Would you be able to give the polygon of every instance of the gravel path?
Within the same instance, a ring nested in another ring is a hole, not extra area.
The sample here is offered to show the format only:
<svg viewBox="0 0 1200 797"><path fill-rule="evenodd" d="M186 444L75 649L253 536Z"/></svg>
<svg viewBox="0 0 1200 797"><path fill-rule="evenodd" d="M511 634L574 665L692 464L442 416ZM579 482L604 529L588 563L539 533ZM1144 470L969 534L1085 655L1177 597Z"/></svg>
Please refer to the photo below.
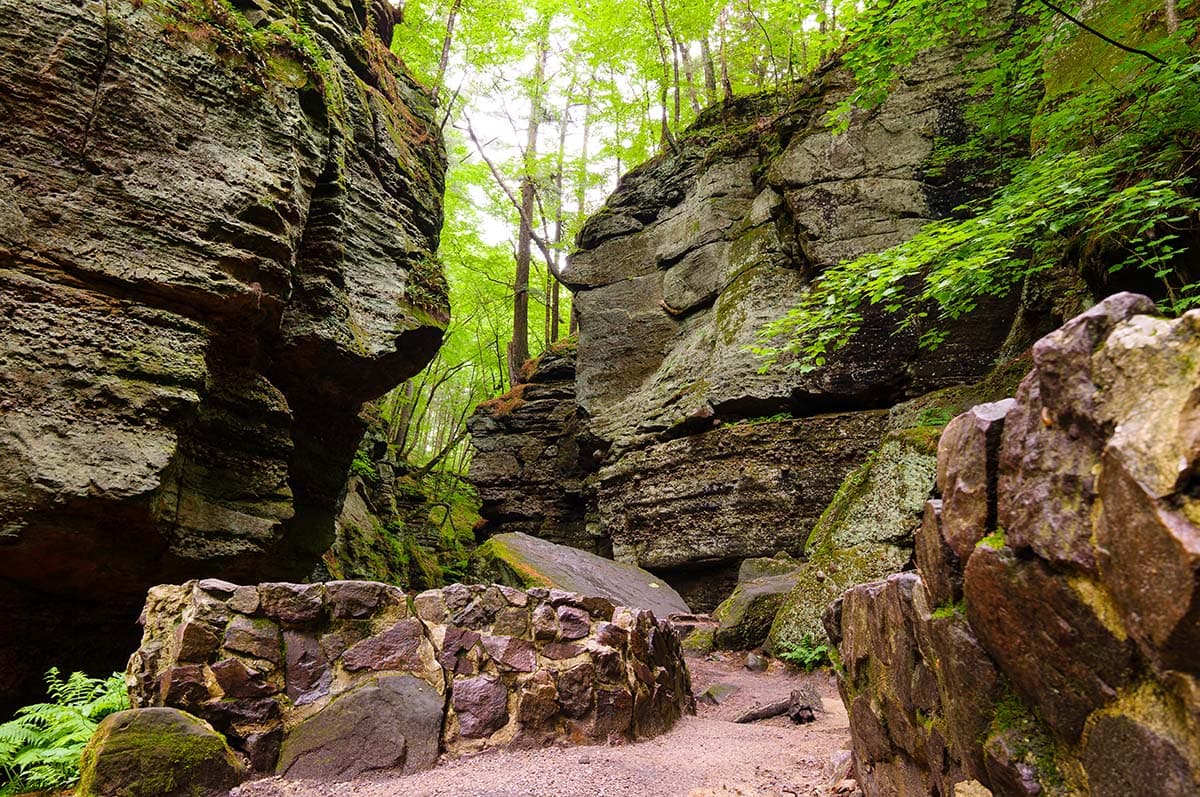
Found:
<svg viewBox="0 0 1200 797"><path fill-rule="evenodd" d="M848 745L848 720L829 675L807 676L788 672L776 662L768 673L752 673L742 668L740 655L688 659L696 693L718 681L738 688L718 706L699 705L697 716L683 719L669 732L652 740L617 746L551 748L539 751L491 752L441 763L434 770L407 776L389 776L343 783L322 783L266 779L250 783L233 792L236 797L578 797L779 797L823 795L831 776L826 772L831 755ZM731 720L753 705L780 699L805 680L817 682L826 710L814 723L797 726L784 717L739 726Z"/></svg>

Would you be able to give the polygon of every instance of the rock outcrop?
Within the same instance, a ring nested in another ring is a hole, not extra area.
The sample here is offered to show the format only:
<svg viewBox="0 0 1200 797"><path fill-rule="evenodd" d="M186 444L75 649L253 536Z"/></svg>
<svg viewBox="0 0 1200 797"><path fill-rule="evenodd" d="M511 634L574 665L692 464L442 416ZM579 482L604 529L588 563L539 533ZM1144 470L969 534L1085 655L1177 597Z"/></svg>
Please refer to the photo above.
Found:
<svg viewBox="0 0 1200 797"><path fill-rule="evenodd" d="M127 669L134 706L174 706L208 720L258 769L293 777L346 778L376 769L399 768L409 771L431 767L440 753L459 754L494 748L525 748L560 742L583 744L656 736L693 708L690 681L675 630L648 611L615 606L607 600L553 590L458 584L409 597L398 588L374 582L276 583L245 586L214 580L151 588L146 604L144 641Z"/></svg>
<svg viewBox="0 0 1200 797"><path fill-rule="evenodd" d="M877 448L848 476L813 527L803 549L805 560L795 575L795 585L773 618L766 647L776 653L808 642L824 642L823 614L827 605L852 586L882 578L909 567L913 560L914 542L926 504L935 487L938 440L947 421L978 402L994 400L1011 393L1028 368L1028 358L1020 358L999 367L977 384L939 390L892 408Z"/></svg>
<svg viewBox="0 0 1200 797"><path fill-rule="evenodd" d="M576 348L573 341L567 339L528 364L527 379L502 396L482 404L467 422L474 448L468 479L477 486L482 504L480 512L486 524L477 531L482 539L501 532L520 532L601 555L611 555L611 544L595 532L595 522L588 523L588 501L585 483L598 466L603 453L588 436L575 401Z"/></svg>
<svg viewBox="0 0 1200 797"><path fill-rule="evenodd" d="M1017 354L1039 333L1037 308L1023 314L1017 296L983 301L971 317L955 321L936 354L919 349L920 328L900 328L881 311L871 315L851 343L815 372L781 367L762 374L760 359L749 351L762 325L786 315L813 280L832 264L902 242L930 220L941 217L979 188L945 175L968 173L966 163L932 174L937 145L965 140L970 67L963 68L967 47L947 46L924 54L880 109L854 117L843 135L830 132L825 117L852 89L848 71L833 63L795 92L742 98L710 109L668 150L624 176L605 208L586 222L562 279L574 293L579 326L574 409L554 405L592 438L578 453L593 452L597 473L582 482L584 528L555 539L603 551L662 575L698 610L710 610L733 590L740 561L780 551L802 555L815 523L847 477L879 446L891 406L937 389L976 382L991 370L1002 352ZM549 462L546 452L568 450L541 425L551 415L541 412L532 439L505 440L500 430L479 424L473 437L482 457L472 479L510 507L527 501L529 509L496 516L495 529L536 533L540 509L560 499L513 449L520 447ZM904 564L893 559L861 576L875 577Z"/></svg>
<svg viewBox="0 0 1200 797"><path fill-rule="evenodd" d="M80 781L74 792L81 797L224 797L246 776L246 768L222 737L208 724L184 712L171 708L149 708L123 711L109 715L100 723L82 755Z"/></svg>
<svg viewBox="0 0 1200 797"><path fill-rule="evenodd" d="M660 578L635 566L517 532L493 536L472 553L467 569L473 580L483 583L496 583L519 588L543 587L604 598L616 604L646 609L664 618L677 613L689 613L690 609L681 596Z"/></svg>
<svg viewBox="0 0 1200 797"><path fill-rule="evenodd" d="M1118 293L1036 343L1032 369L1011 401L976 408L951 422L939 446L937 476L942 499L928 503L916 547L917 571L850 589L825 619L845 667L840 689L849 711L857 771L867 796L950 794L953 783L974 779L998 795L1072 794L1121 796L1200 793L1200 512L1196 486L1200 465L1200 311L1173 320L1158 318L1146 297Z"/></svg>
<svg viewBox="0 0 1200 797"><path fill-rule="evenodd" d="M135 618L148 585L200 575L301 578L329 546L351 458L361 435L358 407L424 366L438 347L447 314L444 282L435 260L445 157L427 98L386 49L367 0L307 0L294 4L199 4L162 0L69 3L1 1L0 12L0 314L7 319L0 336L0 629L0 714L52 663L66 668L114 666L136 642Z"/></svg>

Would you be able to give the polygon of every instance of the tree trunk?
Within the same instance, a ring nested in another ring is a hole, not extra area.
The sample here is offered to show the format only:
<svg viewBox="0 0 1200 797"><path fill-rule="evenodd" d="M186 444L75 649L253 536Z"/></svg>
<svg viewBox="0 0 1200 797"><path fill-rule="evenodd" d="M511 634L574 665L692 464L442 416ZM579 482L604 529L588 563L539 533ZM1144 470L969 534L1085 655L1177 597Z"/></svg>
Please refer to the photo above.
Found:
<svg viewBox="0 0 1200 797"><path fill-rule="evenodd" d="M433 90L435 103L439 100L442 89L450 52L457 15L461 5L461 0L454 0L448 13L443 41Z"/></svg>
<svg viewBox="0 0 1200 797"><path fill-rule="evenodd" d="M668 60L662 32L652 0L646 0L646 5L652 24L655 41L659 54L662 73L659 100L662 111L661 116L661 143L663 147L669 146L674 150L675 144L671 131L669 119L668 100L670 82L670 65Z"/></svg>
<svg viewBox="0 0 1200 797"><path fill-rule="evenodd" d="M1178 31L1180 23L1177 5L1177 0L1165 0L1166 25L1169 33L1173 34Z"/></svg>
<svg viewBox="0 0 1200 797"><path fill-rule="evenodd" d="M717 98L717 89L715 71L710 45L707 36L701 40L701 56L704 78L704 82L706 97L709 104L716 102Z"/></svg>
<svg viewBox="0 0 1200 797"><path fill-rule="evenodd" d="M729 7L727 6L720 11L719 20L720 44L719 52L721 76L724 100L728 101L734 96L729 75L727 49L727 28Z"/></svg>
<svg viewBox="0 0 1200 797"><path fill-rule="evenodd" d="M689 54L688 47L681 45L679 50L683 67L685 80L687 85L689 99L694 115L699 115L702 109L695 77L695 69L694 62Z"/></svg>
<svg viewBox="0 0 1200 797"><path fill-rule="evenodd" d="M674 89L673 106L673 122L676 130L680 129L681 111L680 57L680 44L670 21L665 0L660 0L660 6L663 17L663 25L672 46L673 80Z"/></svg>
<svg viewBox="0 0 1200 797"><path fill-rule="evenodd" d="M541 92L548 49L547 33L538 41L538 50L530 92L530 110L525 151L525 160L520 189L520 214L514 285L513 335L508 348L509 385L514 386L521 381L520 370L523 363L529 358L528 335L528 308L533 216L535 195L535 184L532 173L537 150L538 130L541 114Z"/></svg>

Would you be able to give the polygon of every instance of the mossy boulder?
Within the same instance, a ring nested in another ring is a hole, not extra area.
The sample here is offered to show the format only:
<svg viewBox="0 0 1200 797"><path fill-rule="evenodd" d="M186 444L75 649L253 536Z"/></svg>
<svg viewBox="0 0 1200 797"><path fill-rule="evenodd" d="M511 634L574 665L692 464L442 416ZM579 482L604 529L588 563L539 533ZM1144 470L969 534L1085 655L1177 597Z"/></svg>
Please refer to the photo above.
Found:
<svg viewBox="0 0 1200 797"><path fill-rule="evenodd" d="M171 708L146 708L119 712L104 718L81 756L81 779L76 791L77 797L223 797L244 778L247 770L222 737L207 723L187 713Z"/></svg>
<svg viewBox="0 0 1200 797"><path fill-rule="evenodd" d="M806 549L807 560L796 575L794 588L781 602L767 638L767 649L775 650L782 645L796 645L806 637L823 641L825 634L821 619L826 606L848 588L889 575L903 569L910 559L915 529L920 525L923 508L934 486L936 471L936 446L941 427L935 422L949 420L930 414L926 424L893 430L885 434L878 449L846 479L810 535Z"/></svg>
<svg viewBox="0 0 1200 797"><path fill-rule="evenodd" d="M519 532L494 535L473 552L468 567L469 576L483 583L497 583L523 589L535 587L555 588L585 596L606 598L616 604L649 610L662 619L673 613L689 613L689 608L677 592L654 574L630 564L614 561L571 547L560 545Z"/></svg>
<svg viewBox="0 0 1200 797"><path fill-rule="evenodd" d="M797 584L796 566L791 573L763 576L739 583L732 594L718 606L713 615L720 624L713 634L713 642L717 648L740 650L759 646L766 640L776 614Z"/></svg>

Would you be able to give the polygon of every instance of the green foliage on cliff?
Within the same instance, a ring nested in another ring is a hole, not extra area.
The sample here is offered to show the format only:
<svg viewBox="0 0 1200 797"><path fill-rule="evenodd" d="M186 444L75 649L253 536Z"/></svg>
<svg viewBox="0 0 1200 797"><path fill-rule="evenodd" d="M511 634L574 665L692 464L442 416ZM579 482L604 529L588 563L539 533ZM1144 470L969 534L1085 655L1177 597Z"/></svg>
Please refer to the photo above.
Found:
<svg viewBox="0 0 1200 797"><path fill-rule="evenodd" d="M18 711L15 719L0 726L0 795L19 794L27 791L59 789L69 786L78 779L80 757L87 742L101 720L107 715L130 707L123 676L115 673L107 678L92 678L81 672L74 672L64 681L55 667L46 673L47 692L52 701L26 706Z"/></svg>
<svg viewBox="0 0 1200 797"><path fill-rule="evenodd" d="M1023 16L1002 19L985 28L975 0L933 3L922 0L907 0L899 5L925 5L923 19L894 20L895 5L863 15L852 33L847 61L860 84L849 101L861 110L882 102L895 76L918 52L910 41L944 42L963 35L976 42L981 68L967 116L973 135L965 145L942 148L941 160L964 158L1001 187L956 209L952 217L929 224L907 243L827 269L787 316L763 327L759 352L769 366L783 363L806 370L818 368L861 329L866 311L874 305L894 314L902 326L918 329L925 347L941 344L945 322L969 313L986 297L1007 295L1027 279L1052 268L1073 268L1102 283L1119 273L1157 294L1163 311L1175 314L1200 304L1200 275L1187 251L1197 232L1196 162L1200 155L1200 71L1194 3L1179 4L1184 21L1169 32L1156 3L1100 3L1088 18L1145 51L1125 52L1041 6L1023 6ZM890 35L896 23L907 27L938 26L938 34L916 39ZM1013 158L1013 146L1031 145L1029 156ZM848 107L833 122L844 125Z"/></svg>

